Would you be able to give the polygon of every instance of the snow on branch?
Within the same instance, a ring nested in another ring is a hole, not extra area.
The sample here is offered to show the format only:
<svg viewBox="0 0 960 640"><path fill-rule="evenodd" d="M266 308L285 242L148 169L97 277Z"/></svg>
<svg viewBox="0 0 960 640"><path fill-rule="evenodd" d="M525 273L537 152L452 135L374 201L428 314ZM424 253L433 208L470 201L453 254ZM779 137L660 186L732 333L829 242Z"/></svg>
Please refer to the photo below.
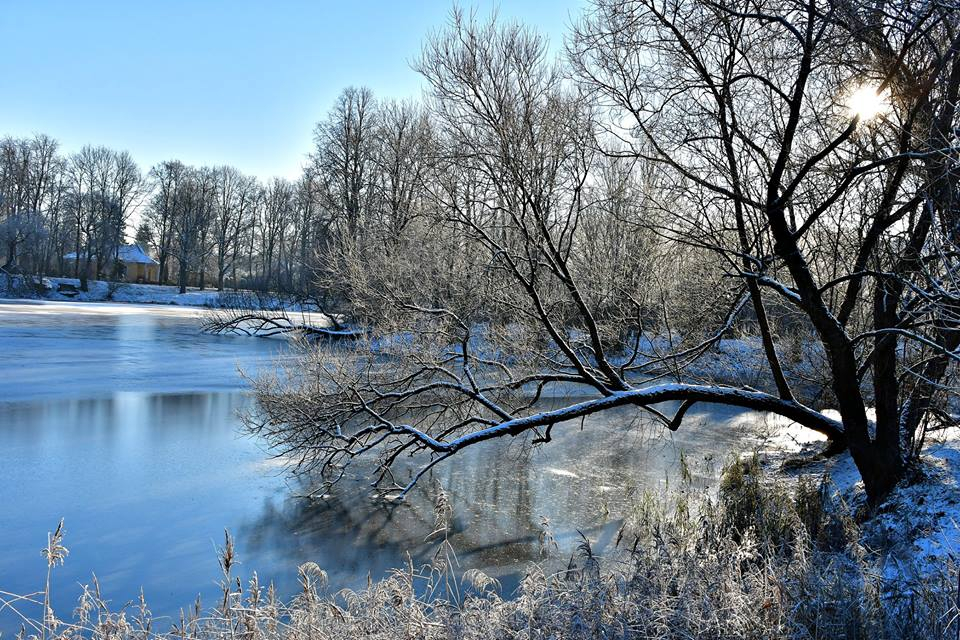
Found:
<svg viewBox="0 0 960 640"><path fill-rule="evenodd" d="M498 438L530 434L532 443L549 442L551 430L557 425L619 407L633 406L649 412L671 430L679 428L687 411L697 403L713 403L775 413L841 442L846 438L842 424L802 404L759 391L715 385L672 382L647 386L629 384L624 390L599 392L574 373L534 373L518 368L516 354L508 356L478 336L469 335L459 342L417 341L415 334L403 339L396 336L360 339L347 346L318 346L283 377L258 381L254 389L264 417L248 421L251 429L271 443L278 454L292 460L295 471L320 481L323 492L344 477L346 469L362 460L377 460L373 485L383 496L404 497L427 471L463 449ZM596 394L561 407L543 409L542 396L569 396L572 382ZM411 465L408 482L395 482L403 465ZM437 332L421 329L422 336ZM681 403L675 408L666 403Z"/></svg>

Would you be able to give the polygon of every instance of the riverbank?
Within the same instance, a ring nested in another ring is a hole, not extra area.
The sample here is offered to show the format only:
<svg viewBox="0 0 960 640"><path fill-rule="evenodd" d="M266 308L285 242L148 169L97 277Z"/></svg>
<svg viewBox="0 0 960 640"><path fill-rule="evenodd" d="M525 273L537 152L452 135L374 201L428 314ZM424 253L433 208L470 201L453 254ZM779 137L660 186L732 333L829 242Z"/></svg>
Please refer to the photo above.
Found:
<svg viewBox="0 0 960 640"><path fill-rule="evenodd" d="M820 456L824 443L821 435L788 424L780 417L767 417L767 434L760 436L761 459L769 475L794 488L805 479L814 478L821 482L830 500L843 506L857 521L860 532L860 543L875 556L878 569L887 580L909 580L954 566L960 558L960 428L952 427L926 433L922 456L914 463L906 481L896 488L883 503L874 509L869 508L861 479L849 452L830 457Z"/></svg>
<svg viewBox="0 0 960 640"><path fill-rule="evenodd" d="M41 287L27 286L18 275L10 279L0 275L0 298L15 299L38 299L59 302L107 302L152 305L169 305L206 308L226 308L238 306L249 308L277 309L288 307L278 296L244 290L238 291L221 291L189 287L185 293L180 293L178 286L168 285L122 283L94 280L88 281L88 291L80 291L80 279L55 277L43 278Z"/></svg>

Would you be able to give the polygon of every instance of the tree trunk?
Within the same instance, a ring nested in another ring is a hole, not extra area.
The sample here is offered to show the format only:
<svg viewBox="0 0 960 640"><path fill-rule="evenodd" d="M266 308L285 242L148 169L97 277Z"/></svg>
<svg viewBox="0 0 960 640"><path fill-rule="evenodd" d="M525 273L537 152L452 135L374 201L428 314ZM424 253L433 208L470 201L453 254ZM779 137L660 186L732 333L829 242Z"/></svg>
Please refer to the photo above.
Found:
<svg viewBox="0 0 960 640"><path fill-rule="evenodd" d="M776 242L774 250L787 266L801 299L801 306L809 317L827 354L832 380L831 386L836 399L850 453L863 478L865 490L871 503L876 504L882 500L903 476L905 468L897 453L888 449L885 442L875 442L871 440L865 402L861 390L856 354L852 342L825 304L822 295L786 221L785 212L779 205L768 208L767 216Z"/></svg>
<svg viewBox="0 0 960 640"><path fill-rule="evenodd" d="M867 454L854 457L857 467L862 477L870 505L877 505L888 495L904 476L906 467L899 451L876 442L870 444Z"/></svg>
<svg viewBox="0 0 960 640"><path fill-rule="evenodd" d="M181 261L179 265L179 276L178 280L179 288L179 293L183 294L186 293L187 281L187 267L185 262Z"/></svg>
<svg viewBox="0 0 960 640"><path fill-rule="evenodd" d="M80 233L79 226L75 238L75 249L74 256L75 254L74 267L74 278L79 278L80 262Z"/></svg>

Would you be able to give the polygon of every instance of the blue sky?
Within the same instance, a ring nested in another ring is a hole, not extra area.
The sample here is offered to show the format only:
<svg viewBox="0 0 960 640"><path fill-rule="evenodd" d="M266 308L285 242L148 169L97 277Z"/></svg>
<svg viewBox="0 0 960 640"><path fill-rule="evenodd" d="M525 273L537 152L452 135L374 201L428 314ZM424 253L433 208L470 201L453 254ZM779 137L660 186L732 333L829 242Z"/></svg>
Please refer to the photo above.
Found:
<svg viewBox="0 0 960 640"><path fill-rule="evenodd" d="M370 86L377 95L402 98L419 96L421 82L409 63L418 54L424 35L445 23L452 5L450 1L409 2L365 1L174 1L56 2L40 0L0 0L0 135L26 136L39 131L59 139L65 152L73 152L88 142L130 151L144 170L158 161L175 158L190 164L231 164L258 177L295 176L311 146L313 125L327 112L340 89L351 84ZM517 19L540 28L559 47L566 27L584 5L584 0L463 1L485 14L498 5L500 17Z"/></svg>

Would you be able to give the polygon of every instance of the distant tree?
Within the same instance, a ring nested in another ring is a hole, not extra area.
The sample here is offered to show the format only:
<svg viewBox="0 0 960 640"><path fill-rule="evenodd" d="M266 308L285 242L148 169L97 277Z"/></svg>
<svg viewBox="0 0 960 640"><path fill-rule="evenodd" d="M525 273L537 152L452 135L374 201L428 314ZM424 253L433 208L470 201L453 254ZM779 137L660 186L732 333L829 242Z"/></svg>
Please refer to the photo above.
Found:
<svg viewBox="0 0 960 640"><path fill-rule="evenodd" d="M21 245L36 243L44 238L46 232L43 217L35 211L18 211L4 217L0 222L0 243L4 248L6 260L5 265L8 269L19 268L18 261L19 254L18 249Z"/></svg>
<svg viewBox="0 0 960 640"><path fill-rule="evenodd" d="M262 269L261 278L264 287L279 284L280 269L284 256L286 234L294 214L293 187L287 180L274 178L265 191L260 220Z"/></svg>
<svg viewBox="0 0 960 640"><path fill-rule="evenodd" d="M183 180L177 184L177 189L174 194L172 226L173 236L172 247L178 266L178 285L180 293L185 293L192 273L202 273L203 266L209 247L206 242L215 206L215 182L212 170L191 168L184 171Z"/></svg>
<svg viewBox="0 0 960 640"><path fill-rule="evenodd" d="M358 237L374 193L371 184L376 141L375 134L377 127L377 108L371 89L350 87L343 91L327 118L316 126L315 133L315 150L312 157L313 167L316 175L321 177L322 199L333 221L333 228L340 238L351 239Z"/></svg>
<svg viewBox="0 0 960 640"><path fill-rule="evenodd" d="M231 255L229 260L234 289L239 288L239 283L237 270L244 248L253 245L253 239L256 235L257 209L261 199L262 190L258 182L254 177L246 176L237 186L236 195L237 217L237 235L232 247ZM252 255L248 261L248 275L252 274Z"/></svg>
<svg viewBox="0 0 960 640"><path fill-rule="evenodd" d="M376 193L375 208L377 231L388 243L402 236L408 224L423 213L426 190L426 182L435 150L429 118L425 110L414 103L389 101L380 105L377 123L377 144L373 158L375 173L370 180Z"/></svg>
<svg viewBox="0 0 960 640"><path fill-rule="evenodd" d="M200 191L200 203L203 209L203 213L196 231L198 235L197 246L196 268L198 272L198 286L202 291L205 287L209 258L214 251L215 245L214 224L217 202L217 174L216 169L209 167L201 167L198 172Z"/></svg>
<svg viewBox="0 0 960 640"><path fill-rule="evenodd" d="M219 167L214 170L216 185L216 201L212 226L214 250L217 273L217 290L223 292L225 276L237 254L237 246L240 240L240 232L243 221L242 209L245 179L234 167Z"/></svg>
<svg viewBox="0 0 960 640"><path fill-rule="evenodd" d="M75 265L75 275L81 279L81 288L85 290L92 265L96 265L96 277L102 277L106 268L113 268L108 276L115 278L118 274L119 263L117 259L119 247L123 244L127 225L131 215L145 194L145 186L141 172L128 152L115 152L105 147L86 146L70 158L68 168L70 196L70 206L73 212Z"/></svg>
<svg viewBox="0 0 960 640"><path fill-rule="evenodd" d="M292 239L296 246L290 253L297 256L298 278L297 285L301 293L308 294L316 287L315 275L317 268L316 257L328 235L327 219L321 215L319 197L319 182L313 167L307 167L303 175L296 183L294 188L295 226Z"/></svg>
<svg viewBox="0 0 960 640"><path fill-rule="evenodd" d="M139 168L129 153L125 151L112 153L111 177L106 196L114 205L115 218L108 221L112 235L109 239L109 245L104 244L104 256L108 255L113 267L111 278L116 278L122 265L118 259L118 251L125 241L125 232L132 213L141 203L146 191L146 184Z"/></svg>
<svg viewBox="0 0 960 640"><path fill-rule="evenodd" d="M146 250L150 249L154 243L154 233L153 229L147 221L141 221L136 230L134 240L137 245Z"/></svg>
<svg viewBox="0 0 960 640"><path fill-rule="evenodd" d="M18 268L38 272L45 271L50 265L51 237L59 237L62 223L62 160L57 154L57 142L45 135L37 135L32 138L17 139L11 138L0 140L0 225L3 229L5 249L4 258L10 266L16 264Z"/></svg>
<svg viewBox="0 0 960 640"><path fill-rule="evenodd" d="M150 170L150 177L152 184L152 195L145 212L145 219L152 229L152 243L159 265L159 278L161 284L166 284L169 276L169 261L172 254L175 231L174 223L176 218L179 191L187 178L188 169L178 161L167 161L157 165Z"/></svg>
<svg viewBox="0 0 960 640"><path fill-rule="evenodd" d="M88 291L88 280L92 262L95 258L96 245L102 242L104 233L112 235L103 223L104 218L106 179L109 150L103 147L84 146L78 153L71 156L69 162L71 208L73 212L74 238L74 276L80 279L81 290Z"/></svg>

